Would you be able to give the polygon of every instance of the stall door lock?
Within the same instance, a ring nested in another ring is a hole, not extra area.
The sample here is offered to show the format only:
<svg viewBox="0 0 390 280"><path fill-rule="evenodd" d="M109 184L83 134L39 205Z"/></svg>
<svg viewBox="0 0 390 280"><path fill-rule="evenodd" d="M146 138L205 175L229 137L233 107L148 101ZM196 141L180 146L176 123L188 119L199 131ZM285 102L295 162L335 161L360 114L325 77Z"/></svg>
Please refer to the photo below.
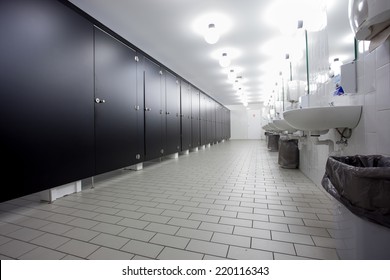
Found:
<svg viewBox="0 0 390 280"><path fill-rule="evenodd" d="M101 104L99 103L104 103L107 102L103 99L95 98L95 103Z"/></svg>

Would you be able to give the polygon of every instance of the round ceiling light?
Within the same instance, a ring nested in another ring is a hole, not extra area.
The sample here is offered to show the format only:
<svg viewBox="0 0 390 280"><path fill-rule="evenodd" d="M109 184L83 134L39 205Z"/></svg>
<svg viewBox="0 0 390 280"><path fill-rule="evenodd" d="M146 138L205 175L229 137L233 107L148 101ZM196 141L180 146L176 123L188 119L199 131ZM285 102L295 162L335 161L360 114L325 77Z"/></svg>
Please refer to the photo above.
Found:
<svg viewBox="0 0 390 280"><path fill-rule="evenodd" d="M234 82L235 78L236 78L236 74L234 69L230 69L228 75L228 80L232 82Z"/></svg>
<svg viewBox="0 0 390 280"><path fill-rule="evenodd" d="M227 53L222 53L222 55L219 60L219 62L220 66L224 68L229 66L231 62L231 61Z"/></svg>
<svg viewBox="0 0 390 280"><path fill-rule="evenodd" d="M219 40L220 36L219 32L218 31L215 26L216 25L212 23L210 24L209 24L207 29L204 35L204 38L206 42L210 44L214 44Z"/></svg>

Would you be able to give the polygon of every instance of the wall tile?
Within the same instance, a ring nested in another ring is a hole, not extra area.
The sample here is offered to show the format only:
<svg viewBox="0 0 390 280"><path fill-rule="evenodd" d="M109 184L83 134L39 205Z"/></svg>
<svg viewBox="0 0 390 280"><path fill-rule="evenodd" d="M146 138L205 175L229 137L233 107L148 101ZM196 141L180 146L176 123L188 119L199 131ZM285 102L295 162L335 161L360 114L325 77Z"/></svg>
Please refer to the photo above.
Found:
<svg viewBox="0 0 390 280"><path fill-rule="evenodd" d="M366 124L364 118L365 107L363 107L363 110L361 118L357 127L353 129L352 133L352 137L348 140L348 145L346 148L347 153L355 155L356 154L364 154L366 150L366 137L365 139L366 131Z"/></svg>
<svg viewBox="0 0 390 280"><path fill-rule="evenodd" d="M369 155L372 154L377 154L378 152L377 145L378 147L378 137L376 133L367 133L365 139L366 137L366 148L365 153Z"/></svg>
<svg viewBox="0 0 390 280"><path fill-rule="evenodd" d="M364 80L364 55L362 58L357 61L357 77L358 79L362 79L363 78Z"/></svg>
<svg viewBox="0 0 390 280"><path fill-rule="evenodd" d="M366 94L364 95L365 99L365 103L363 108L362 117L361 121L365 121L365 125L366 133L375 133L377 130L376 125L377 127L377 119L376 115L377 111L376 106L377 101L376 103L377 94L373 93Z"/></svg>
<svg viewBox="0 0 390 280"><path fill-rule="evenodd" d="M390 120L390 110L386 110L378 112L378 130L377 134L378 138L378 147L377 145L378 150L377 150L379 154L386 155L390 156L390 147L389 143L390 131L390 124L389 126Z"/></svg>
<svg viewBox="0 0 390 280"><path fill-rule="evenodd" d="M347 98L345 99L348 99L348 103L346 104L351 105L364 105L364 103L365 99L363 94L353 94L345 97Z"/></svg>
<svg viewBox="0 0 390 280"><path fill-rule="evenodd" d="M364 93L368 93L374 91L375 91L376 87L376 60L376 55L374 50L373 52L367 55L366 55L365 59L364 70L364 76L365 80L364 82L365 86L364 89Z"/></svg>
<svg viewBox="0 0 390 280"><path fill-rule="evenodd" d="M377 95L376 100L377 106L376 106L378 111L383 110L390 109L390 64L388 64L376 70L377 84Z"/></svg>
<svg viewBox="0 0 390 280"><path fill-rule="evenodd" d="M362 94L363 92L364 94L364 76L360 77L358 77L357 80L357 89L358 93Z"/></svg>
<svg viewBox="0 0 390 280"><path fill-rule="evenodd" d="M377 48L376 52L376 56L377 66L378 68L385 65L386 64L390 63L390 40L387 40L386 42Z"/></svg>

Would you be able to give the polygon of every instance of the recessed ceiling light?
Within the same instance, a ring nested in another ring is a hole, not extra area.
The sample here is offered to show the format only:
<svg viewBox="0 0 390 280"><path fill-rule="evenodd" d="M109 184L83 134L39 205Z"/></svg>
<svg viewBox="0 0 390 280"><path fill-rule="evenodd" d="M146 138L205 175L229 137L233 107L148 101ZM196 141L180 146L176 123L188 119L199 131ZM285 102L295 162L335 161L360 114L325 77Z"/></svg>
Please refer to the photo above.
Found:
<svg viewBox="0 0 390 280"><path fill-rule="evenodd" d="M237 76L235 71L234 69L230 69L228 75L228 79L229 81L233 81L233 83L236 77Z"/></svg>
<svg viewBox="0 0 390 280"><path fill-rule="evenodd" d="M224 53L228 54L229 58L232 60L236 59L237 58L241 55L241 51L237 50L239 49L228 47L224 47L226 48L221 48L216 50L211 53L211 57L214 59L219 60L222 54Z"/></svg>
<svg viewBox="0 0 390 280"><path fill-rule="evenodd" d="M231 62L231 60L227 53L225 52L220 56L219 61L220 66L225 68L229 66Z"/></svg>
<svg viewBox="0 0 390 280"><path fill-rule="evenodd" d="M218 31L215 26L216 25L212 23L208 25L208 28L205 33L204 36L205 41L210 44L214 44L218 41L220 36Z"/></svg>
<svg viewBox="0 0 390 280"><path fill-rule="evenodd" d="M237 76L245 70L242 67L234 65L235 66L229 66L231 67L221 69L221 72L225 74L226 75L228 75L230 71L230 70L234 70L234 72L235 72Z"/></svg>

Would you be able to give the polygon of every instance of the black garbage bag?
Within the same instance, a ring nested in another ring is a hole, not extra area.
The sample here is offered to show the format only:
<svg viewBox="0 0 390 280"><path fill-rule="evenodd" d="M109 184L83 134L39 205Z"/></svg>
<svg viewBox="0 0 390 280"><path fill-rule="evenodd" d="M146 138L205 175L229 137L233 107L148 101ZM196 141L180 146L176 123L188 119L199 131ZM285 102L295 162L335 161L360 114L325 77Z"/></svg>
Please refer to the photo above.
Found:
<svg viewBox="0 0 390 280"><path fill-rule="evenodd" d="M298 140L292 139L282 139L279 144L279 148L278 163L282 168L293 169L298 168L299 166L299 157Z"/></svg>
<svg viewBox="0 0 390 280"><path fill-rule="evenodd" d="M336 157L330 156L327 161L325 174L322 180L322 185L328 193L329 193L343 204L352 212L360 217L370 220L390 228L390 157L378 155L371 155L367 156L359 155L354 156Z"/></svg>
<svg viewBox="0 0 390 280"><path fill-rule="evenodd" d="M280 135L278 134L270 134L268 137L268 147L269 151L273 152L278 151L279 141Z"/></svg>

